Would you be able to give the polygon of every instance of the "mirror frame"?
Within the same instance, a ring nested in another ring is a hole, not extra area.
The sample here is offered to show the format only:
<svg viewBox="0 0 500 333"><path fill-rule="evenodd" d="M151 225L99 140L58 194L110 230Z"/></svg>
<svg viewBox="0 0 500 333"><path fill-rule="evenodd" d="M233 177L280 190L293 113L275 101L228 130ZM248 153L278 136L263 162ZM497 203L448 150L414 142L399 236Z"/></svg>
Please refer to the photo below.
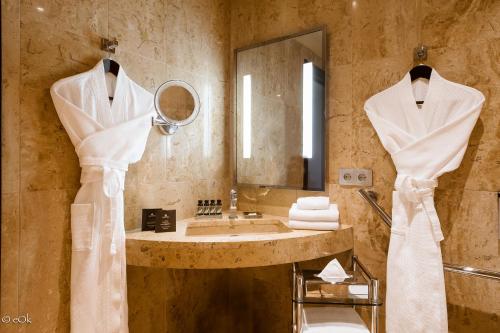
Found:
<svg viewBox="0 0 500 333"><path fill-rule="evenodd" d="M329 98L328 93L328 86L329 82L327 69L329 52L326 25L321 25L310 29L256 43L243 47L234 49L233 54L234 64L232 105L233 105L232 119L233 133L234 135L232 144L233 152L232 162L234 171L232 183L233 187L241 186L248 187L266 188L287 189L319 192L324 191L329 180L328 163L328 112L329 108L328 103ZM277 185L259 184L238 183L237 150L238 133L237 130L237 91L238 86L237 84L238 78L237 73L238 65L237 56L239 52L267 45L308 34L322 31L323 57L323 65L325 72L324 112L323 110L324 124L324 135L323 139L324 155L324 161L322 166L324 177L324 181L321 188L312 190L305 190L301 187Z"/></svg>
<svg viewBox="0 0 500 333"><path fill-rule="evenodd" d="M154 97L154 105L158 118L153 120L153 125L158 125L162 133L167 135L174 134L179 127L189 125L196 119L200 112L201 107L200 99L198 94L194 87L182 80L168 80L161 84L156 91ZM165 115L163 115L159 108L160 94L167 89L173 86L179 86L184 88L190 92L193 98L194 102L194 106L193 111L189 117L183 120L176 120L169 118Z"/></svg>

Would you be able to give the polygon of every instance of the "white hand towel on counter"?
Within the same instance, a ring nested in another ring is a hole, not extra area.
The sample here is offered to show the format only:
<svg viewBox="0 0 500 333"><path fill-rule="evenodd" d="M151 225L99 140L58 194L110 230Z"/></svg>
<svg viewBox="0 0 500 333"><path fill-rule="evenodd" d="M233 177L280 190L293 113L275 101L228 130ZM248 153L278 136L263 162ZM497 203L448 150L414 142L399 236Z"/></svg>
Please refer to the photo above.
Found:
<svg viewBox="0 0 500 333"><path fill-rule="evenodd" d="M298 208L298 204L294 203L289 211L289 219L293 220L306 221L321 221L334 222L338 222L339 218L339 213L338 208L336 204L329 204L328 209L320 210L303 210Z"/></svg>
<svg viewBox="0 0 500 333"><path fill-rule="evenodd" d="M305 221L289 220L288 224L290 228L294 229L315 230L325 231L332 230L337 230L339 227L339 222L318 221L318 222Z"/></svg>
<svg viewBox="0 0 500 333"><path fill-rule="evenodd" d="M304 197L298 198L297 203L297 205L298 209L305 210L325 210L329 208L329 197L322 196L318 196L316 197Z"/></svg>

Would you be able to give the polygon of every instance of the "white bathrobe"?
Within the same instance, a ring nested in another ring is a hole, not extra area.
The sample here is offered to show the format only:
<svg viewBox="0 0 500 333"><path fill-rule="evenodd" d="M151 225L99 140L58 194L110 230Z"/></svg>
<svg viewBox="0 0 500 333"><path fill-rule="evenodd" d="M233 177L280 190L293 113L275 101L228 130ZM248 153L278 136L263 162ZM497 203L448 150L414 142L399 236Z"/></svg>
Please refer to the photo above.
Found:
<svg viewBox="0 0 500 333"><path fill-rule="evenodd" d="M443 238L439 220L434 205L433 197L438 177L444 173L454 170L459 166L466 150L469 137L477 120L485 97L478 90L445 80L434 69L428 84L420 79L412 84L409 72L400 82L368 99L365 105L365 110L377 133L385 149L390 153L398 173L393 194L392 226L387 266L386 324L387 332L392 333L433 332L448 332L446 300L440 243ZM416 100L425 100L421 108L417 107Z"/></svg>
<svg viewBox="0 0 500 333"><path fill-rule="evenodd" d="M81 187L71 208L72 257L71 268L71 331L86 333L128 332L127 315L126 273L123 197L125 174L129 164L138 161L143 153L151 126L151 117L154 112L152 95L128 78L122 67L115 82L107 82L102 60L91 70L56 82L51 89L51 95L59 117L75 147L81 166ZM108 88L114 99L111 105L108 96Z"/></svg>

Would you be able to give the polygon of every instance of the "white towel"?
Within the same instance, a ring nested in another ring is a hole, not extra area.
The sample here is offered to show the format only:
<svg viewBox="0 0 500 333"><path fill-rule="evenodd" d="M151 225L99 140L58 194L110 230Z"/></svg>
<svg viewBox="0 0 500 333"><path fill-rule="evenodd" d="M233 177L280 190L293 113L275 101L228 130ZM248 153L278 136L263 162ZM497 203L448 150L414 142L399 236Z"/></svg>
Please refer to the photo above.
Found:
<svg viewBox="0 0 500 333"><path fill-rule="evenodd" d="M348 291L350 295L368 295L368 285L364 284L361 284L357 285L349 285L348 287Z"/></svg>
<svg viewBox="0 0 500 333"><path fill-rule="evenodd" d="M329 197L322 196L319 196L315 197L304 197L298 198L297 203L298 208L304 210L328 209L329 205Z"/></svg>
<svg viewBox="0 0 500 333"><path fill-rule="evenodd" d="M289 211L289 219L293 220L306 221L319 221L334 222L338 222L339 218L339 213L338 208L336 204L330 204L328 209L320 210L303 210L298 208L298 204L294 203Z"/></svg>
<svg viewBox="0 0 500 333"><path fill-rule="evenodd" d="M334 332L351 333L370 333L370 332L357 312L351 307L335 307L331 306L313 307L305 306L303 309L303 323L302 332L307 333L330 333Z"/></svg>
<svg viewBox="0 0 500 333"><path fill-rule="evenodd" d="M293 229L317 230L335 230L339 228L339 222L333 222L321 221L317 222L305 221L289 220L289 227Z"/></svg>
<svg viewBox="0 0 500 333"><path fill-rule="evenodd" d="M348 288L349 297L351 298L362 299L368 299L368 285L349 285Z"/></svg>

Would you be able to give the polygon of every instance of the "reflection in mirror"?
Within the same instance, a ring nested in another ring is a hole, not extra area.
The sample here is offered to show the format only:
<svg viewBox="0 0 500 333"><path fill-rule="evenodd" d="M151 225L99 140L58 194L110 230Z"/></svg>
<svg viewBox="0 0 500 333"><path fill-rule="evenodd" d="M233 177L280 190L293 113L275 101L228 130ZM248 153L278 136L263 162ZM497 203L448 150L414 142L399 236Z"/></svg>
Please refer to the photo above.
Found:
<svg viewBox="0 0 500 333"><path fill-rule="evenodd" d="M242 184L310 190L324 190L325 176L324 118L325 104L325 59L324 30L317 30L312 32L283 38L236 51L237 70L236 95L236 148L237 184Z"/></svg>
<svg viewBox="0 0 500 333"><path fill-rule="evenodd" d="M185 81L177 80L171 80L163 83L157 90L155 94L155 106L158 116L157 118L153 119L153 125L157 125L164 134L171 134L175 133L178 127L187 125L194 121L199 113L200 109L200 103L199 96L194 88Z"/></svg>
<svg viewBox="0 0 500 333"><path fill-rule="evenodd" d="M179 86L170 86L161 92L159 96L159 109L163 116L167 118L172 120L181 121L186 119L193 113L195 104L194 99L190 92L183 87Z"/></svg>

